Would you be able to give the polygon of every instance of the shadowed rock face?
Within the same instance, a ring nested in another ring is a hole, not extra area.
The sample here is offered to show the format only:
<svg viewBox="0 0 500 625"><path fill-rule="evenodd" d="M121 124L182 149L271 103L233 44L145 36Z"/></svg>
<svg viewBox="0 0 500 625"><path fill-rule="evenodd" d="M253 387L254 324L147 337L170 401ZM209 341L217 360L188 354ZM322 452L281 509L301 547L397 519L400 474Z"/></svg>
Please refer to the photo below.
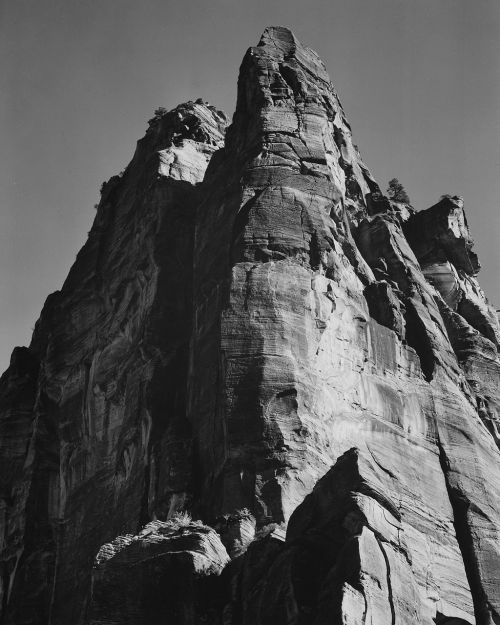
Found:
<svg viewBox="0 0 500 625"><path fill-rule="evenodd" d="M48 298L29 349L18 349L0 383L2 474L2 603L5 623L67 623L278 624L422 625L459 623L500 624L499 321L476 281L478 265L460 198L446 197L435 206L420 212L384 197L352 142L350 126L321 60L284 28L270 27L244 57L240 72L236 113L223 141L225 117L201 100L155 116L128 169L104 185L96 222L61 291ZM204 526L187 522L177 535L169 520L183 509L204 521Z"/></svg>
<svg viewBox="0 0 500 625"><path fill-rule="evenodd" d="M226 118L212 107L196 101L154 118L124 173L103 184L101 201L87 242L81 250L62 289L50 296L36 325L30 349L13 353L13 363L2 379L1 421L3 462L13 464L2 491L2 586L5 623L80 623L86 617L92 562L99 547L122 532L134 532L151 518L164 517L189 504L193 493L193 435L186 417L186 386L191 325L192 274L195 210L199 199L197 190L213 152L222 145ZM20 354L25 362L41 363L37 379L35 363L21 372Z"/></svg>

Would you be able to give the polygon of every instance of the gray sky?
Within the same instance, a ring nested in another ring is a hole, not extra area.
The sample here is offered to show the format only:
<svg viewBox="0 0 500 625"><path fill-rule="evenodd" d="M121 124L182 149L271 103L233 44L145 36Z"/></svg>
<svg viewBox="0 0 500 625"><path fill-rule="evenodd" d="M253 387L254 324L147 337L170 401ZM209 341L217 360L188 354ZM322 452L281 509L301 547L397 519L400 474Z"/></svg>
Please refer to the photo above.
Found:
<svg viewBox="0 0 500 625"><path fill-rule="evenodd" d="M0 0L0 122L2 131L0 181L0 370L6 367L13 346L29 343L31 330L47 295L60 287L92 223L101 182L124 168L156 107L171 108L185 100L202 97L231 115L234 109L238 68L246 48L256 44L266 25L288 25L304 43L321 54L341 98L363 157L383 188L393 176L404 184L416 209L429 207L444 193L464 195L469 223L483 267L479 280L493 304L500 305L500 208L500 3L496 0L198 0Z"/></svg>

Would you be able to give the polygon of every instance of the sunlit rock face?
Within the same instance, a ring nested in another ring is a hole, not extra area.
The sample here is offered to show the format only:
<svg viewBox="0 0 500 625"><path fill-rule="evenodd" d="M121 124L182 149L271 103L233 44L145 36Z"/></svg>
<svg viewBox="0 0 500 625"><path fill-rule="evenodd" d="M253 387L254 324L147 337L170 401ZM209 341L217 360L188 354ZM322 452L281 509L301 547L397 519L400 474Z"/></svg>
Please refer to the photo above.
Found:
<svg viewBox="0 0 500 625"><path fill-rule="evenodd" d="M452 345L467 380L469 389L475 398L477 412L498 444L500 444L500 391L499 387L500 365L498 350L500 343L500 328L497 311L488 302L476 278L479 268L479 263L475 254L471 252L472 242L468 228L461 198L445 196L437 205L415 214L405 223L405 233L419 259L425 277L434 286L441 296L437 301Z"/></svg>
<svg viewBox="0 0 500 625"><path fill-rule="evenodd" d="M105 184L95 224L61 292L49 296L29 349L18 353L0 383L2 451L12 469L2 481L4 618L6 623L104 623L148 625L163 617L173 625L347 624L364 625L500 624L500 495L498 318L477 283L478 261L474 253L461 198L447 197L423 212L384 197L352 141L350 127L322 61L286 28L271 27L245 56L240 70L236 113L223 141L225 117L199 100L155 116L124 175ZM206 524L185 523L179 549L170 522L182 510Z"/></svg>

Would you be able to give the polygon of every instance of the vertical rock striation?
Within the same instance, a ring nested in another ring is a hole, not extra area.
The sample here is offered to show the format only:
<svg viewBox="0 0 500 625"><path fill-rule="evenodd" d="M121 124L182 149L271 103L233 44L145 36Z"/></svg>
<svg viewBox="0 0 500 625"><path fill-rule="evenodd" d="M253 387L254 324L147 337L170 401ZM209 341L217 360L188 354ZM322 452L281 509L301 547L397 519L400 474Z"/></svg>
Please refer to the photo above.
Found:
<svg viewBox="0 0 500 625"><path fill-rule="evenodd" d="M483 426L473 395L458 362L439 308L444 303L417 259L418 244L403 231L418 233L419 216L381 197L380 191L354 147L342 108L320 60L286 29L271 27L246 55L240 72L237 109L222 152L211 162L205 181L206 191L196 228L195 263L195 318L191 356L193 381L189 395L191 419L200 435L199 455L205 478L202 499L207 516L245 506L255 511L259 523L285 522L320 476L348 449L356 446L361 457L382 468L386 492L392 492L400 520L399 538L413 556L409 574L415 589L414 607L422 622L429 622L437 613L473 622L473 589L476 614L485 623L498 614L499 463L494 440ZM462 211L460 225L438 235L442 247L463 272L478 263L472 254ZM405 602L406 583L390 589L392 603ZM403 548L389 543L386 555L389 564ZM371 541L361 544L361 563L371 556ZM421 219L431 222L437 217L432 208ZM364 593L369 608L372 595Z"/></svg>
<svg viewBox="0 0 500 625"><path fill-rule="evenodd" d="M350 127L321 59L285 28L271 26L245 56L240 71L236 112L224 140L225 116L199 100L156 115L124 174L105 183L95 224L61 291L48 298L29 349L17 348L0 384L0 421L2 460L2 603L5 623L114 623L195 625L323 624L369 625L500 624L500 399L499 322L475 279L479 270L460 197L447 197L423 212L384 197L353 143ZM187 510L206 525L177 515Z"/></svg>
<svg viewBox="0 0 500 625"><path fill-rule="evenodd" d="M193 385L189 396L191 418L206 445L199 450L205 478L203 499L212 511L225 512L239 506L257 507L260 518L284 521L330 462L331 454L321 457L324 450L317 447L307 404L313 401L311 393L318 380L316 367L311 368L335 300L328 276L336 275L339 281L367 282L374 277L353 243L347 216L355 222L373 207L372 195L382 195L352 143L350 128L322 63L315 53L302 47L288 29L270 28L263 35L258 47L248 50L240 71L236 112L223 151L212 160L204 184L206 189L196 226L194 269L195 290L192 350Z"/></svg>
<svg viewBox="0 0 500 625"><path fill-rule="evenodd" d="M35 329L30 349L14 352L12 365L2 379L2 445L6 447L2 462L13 463L2 490L3 519L2 586L5 623L81 623L86 612L92 563L99 546L123 532L135 532L140 524L158 516L165 517L186 506L193 493L192 470L192 431L186 419L186 386L191 319L192 265L195 208L198 201L198 187L213 152L222 144L226 118L214 108L200 102L183 104L167 114L157 113L124 173L103 184L100 204L88 239L61 290L49 296Z"/></svg>

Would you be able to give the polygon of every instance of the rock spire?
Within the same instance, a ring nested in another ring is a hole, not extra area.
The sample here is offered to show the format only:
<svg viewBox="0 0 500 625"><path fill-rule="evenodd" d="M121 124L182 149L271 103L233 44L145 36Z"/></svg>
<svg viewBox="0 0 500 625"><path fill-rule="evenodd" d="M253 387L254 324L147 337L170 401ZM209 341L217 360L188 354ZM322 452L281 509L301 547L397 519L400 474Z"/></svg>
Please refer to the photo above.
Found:
<svg viewBox="0 0 500 625"><path fill-rule="evenodd" d="M224 114L200 100L157 112L126 171L103 185L101 201L89 237L60 291L48 297L28 348L17 348L0 382L1 607L4 624L45 625L193 625L338 624L361 625L500 624L500 398L499 321L476 280L480 265L474 252L461 198L447 196L425 211L385 197L353 143L350 125L321 59L284 27L269 27L244 57L240 70L236 111L229 128Z"/></svg>

